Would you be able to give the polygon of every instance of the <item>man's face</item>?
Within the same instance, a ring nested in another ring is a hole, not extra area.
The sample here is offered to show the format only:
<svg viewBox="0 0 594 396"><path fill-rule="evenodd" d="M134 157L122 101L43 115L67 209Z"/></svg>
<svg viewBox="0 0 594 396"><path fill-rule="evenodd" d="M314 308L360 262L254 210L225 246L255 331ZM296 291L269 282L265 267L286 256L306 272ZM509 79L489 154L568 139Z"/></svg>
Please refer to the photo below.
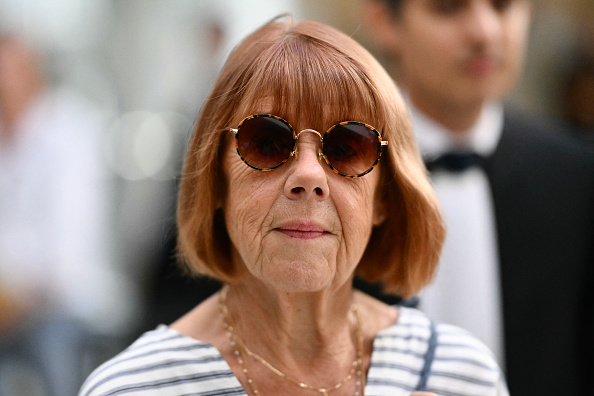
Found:
<svg viewBox="0 0 594 396"><path fill-rule="evenodd" d="M509 91L517 79L522 67L531 13L529 0L404 0L403 8L397 19L398 46L397 50L404 82L413 100L420 105L473 106L490 99L499 99Z"/></svg>

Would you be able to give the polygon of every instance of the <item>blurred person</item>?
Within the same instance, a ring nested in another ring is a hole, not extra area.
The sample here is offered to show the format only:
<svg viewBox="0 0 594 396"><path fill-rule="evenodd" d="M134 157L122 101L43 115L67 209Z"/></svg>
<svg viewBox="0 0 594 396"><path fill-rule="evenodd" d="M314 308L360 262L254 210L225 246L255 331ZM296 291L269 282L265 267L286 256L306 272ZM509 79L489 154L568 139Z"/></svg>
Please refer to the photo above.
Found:
<svg viewBox="0 0 594 396"><path fill-rule="evenodd" d="M15 34L2 34L0 38L0 395L74 395L86 373L84 361L89 358L88 337L92 334L110 334L132 316L127 309L131 295L124 292L129 286L110 265L110 244L108 239L109 191L100 155L101 118L93 107L78 96L63 89L51 89L46 81L39 55L25 39Z"/></svg>
<svg viewBox="0 0 594 396"><path fill-rule="evenodd" d="M279 18L267 23L243 40L230 55L200 113L185 158L177 212L179 251L189 272L216 278L224 283L222 290L200 304L171 325L160 325L93 372L80 390L80 396L123 394L130 395L379 395L408 396L416 390L441 394L508 395L505 382L491 352L467 332L447 324L436 324L418 310L388 305L352 288L355 273L371 282L383 277L387 290L407 296L416 293L432 276L445 235L440 210L415 143L404 103L394 82L374 58L349 36L320 23Z"/></svg>
<svg viewBox="0 0 594 396"><path fill-rule="evenodd" d="M363 10L371 37L393 63L393 76L403 84L416 138L442 205L448 230L440 265L435 280L420 296L420 308L431 316L468 329L493 349L506 372L511 395L575 395L587 393L594 351L593 305L594 229L594 158L575 142L563 123L542 118L536 120L503 106L503 100L516 82L523 66L533 6L529 0L367 0Z"/></svg>

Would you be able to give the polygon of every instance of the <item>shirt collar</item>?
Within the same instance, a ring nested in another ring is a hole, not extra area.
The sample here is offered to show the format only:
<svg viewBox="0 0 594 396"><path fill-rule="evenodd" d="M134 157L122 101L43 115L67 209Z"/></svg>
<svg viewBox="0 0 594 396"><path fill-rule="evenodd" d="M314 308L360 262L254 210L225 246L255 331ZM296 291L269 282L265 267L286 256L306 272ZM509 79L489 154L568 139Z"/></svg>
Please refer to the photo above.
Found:
<svg viewBox="0 0 594 396"><path fill-rule="evenodd" d="M429 117L416 108L408 96L404 95L408 108L418 146L422 156L426 159L433 159L448 151L473 151L483 156L488 156L493 153L501 136L503 125L503 105L499 102L490 102L484 105L477 121L471 128L461 134L453 132ZM460 136L465 137L460 140Z"/></svg>

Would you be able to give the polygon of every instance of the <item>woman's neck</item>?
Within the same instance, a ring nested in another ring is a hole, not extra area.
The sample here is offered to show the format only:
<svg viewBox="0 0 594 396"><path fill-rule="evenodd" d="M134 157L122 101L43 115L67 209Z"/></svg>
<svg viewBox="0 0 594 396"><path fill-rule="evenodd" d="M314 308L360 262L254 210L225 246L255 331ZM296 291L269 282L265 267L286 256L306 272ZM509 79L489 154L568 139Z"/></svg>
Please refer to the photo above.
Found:
<svg viewBox="0 0 594 396"><path fill-rule="evenodd" d="M354 302L352 289L346 286L337 290L308 293L287 293L242 283L232 285L228 290L227 303L230 317L238 334L250 348L268 355L271 360L289 361L296 365L308 367L315 366L319 361L329 360L348 361L345 356L353 356L355 347L354 330L357 322L352 310ZM271 348L270 340L274 340L274 348Z"/></svg>
<svg viewBox="0 0 594 396"><path fill-rule="evenodd" d="M289 294L258 287L246 287L242 284L224 287L220 294L220 305L224 327L240 366L240 371L250 376L247 380L248 384L258 383L259 387L268 391L262 393L287 394L287 389L301 392L304 388L321 392L325 389L337 388L352 394L358 389L362 390L365 369L364 362L363 335L356 305L353 301L352 290L348 288L338 294L346 294L345 298L328 298L329 292Z"/></svg>
<svg viewBox="0 0 594 396"><path fill-rule="evenodd" d="M358 350L362 354L361 375L347 380L340 389L331 393L335 396L353 395L359 381L365 381L366 372L370 364L374 338L378 332L394 324L398 315L397 310L347 286L339 291L307 295L290 295L256 287L252 282L249 286L241 284L231 285L223 302L234 332L249 349L275 368L295 380L319 388L330 387L342 382L351 372ZM217 293L173 324L172 328L186 335L213 344L220 352L246 390L250 385L237 354L242 354L226 327L221 302L222 293ZM300 387L277 375L257 359L244 356L244 362L262 394L304 394ZM357 315L359 320L362 345L357 345ZM358 307L356 316L352 309L353 302Z"/></svg>

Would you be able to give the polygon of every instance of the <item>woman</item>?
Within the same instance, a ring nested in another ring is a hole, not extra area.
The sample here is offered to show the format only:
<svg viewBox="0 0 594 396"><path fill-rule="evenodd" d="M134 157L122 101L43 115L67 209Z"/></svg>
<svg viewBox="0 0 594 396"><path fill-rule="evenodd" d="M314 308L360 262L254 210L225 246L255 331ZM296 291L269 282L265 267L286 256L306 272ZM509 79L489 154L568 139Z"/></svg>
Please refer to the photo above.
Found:
<svg viewBox="0 0 594 396"><path fill-rule="evenodd" d="M222 290L170 326L162 326L142 336L131 347L96 370L82 388L81 395L131 394L278 395L409 395L417 389L449 395L507 395L502 376L489 351L467 333L448 325L435 325L417 310L388 306L352 288L355 273L369 281L382 280L388 290L404 296L413 295L432 278L444 235L439 209L415 145L405 108L394 83L369 53L349 37L329 27L313 22L295 23L279 19L266 24L243 41L229 57L201 113L186 155L178 208L179 252L191 273L208 275L226 283Z"/></svg>

